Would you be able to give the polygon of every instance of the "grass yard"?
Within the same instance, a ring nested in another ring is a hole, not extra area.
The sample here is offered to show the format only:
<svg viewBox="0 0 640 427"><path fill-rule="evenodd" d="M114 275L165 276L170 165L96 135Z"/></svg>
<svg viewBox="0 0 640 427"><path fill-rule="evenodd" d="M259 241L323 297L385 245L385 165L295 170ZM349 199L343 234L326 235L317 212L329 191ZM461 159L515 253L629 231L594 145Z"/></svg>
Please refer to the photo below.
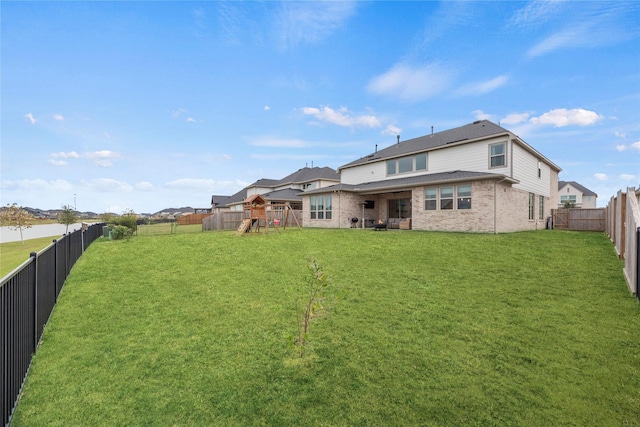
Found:
<svg viewBox="0 0 640 427"><path fill-rule="evenodd" d="M36 356L11 426L110 426L114 425L191 426L233 425L312 426L467 426L471 425L562 426L640 425L640 303L627 292L621 264L605 234L546 231L491 235L398 231L288 229L282 232L238 237L232 232L135 237L129 241L95 241L79 260L65 286ZM297 331L296 303L304 300L303 285L309 274L307 263L313 257L321 264L329 280L329 292L347 292L342 300L327 299L327 310L312 321L306 355L299 359L290 344Z"/></svg>
<svg viewBox="0 0 640 427"><path fill-rule="evenodd" d="M31 252L39 252L51 244L56 237L45 237L43 238L24 240L25 245L23 246L21 241L1 243L0 246L0 277L3 277L11 272L16 268L29 259Z"/></svg>

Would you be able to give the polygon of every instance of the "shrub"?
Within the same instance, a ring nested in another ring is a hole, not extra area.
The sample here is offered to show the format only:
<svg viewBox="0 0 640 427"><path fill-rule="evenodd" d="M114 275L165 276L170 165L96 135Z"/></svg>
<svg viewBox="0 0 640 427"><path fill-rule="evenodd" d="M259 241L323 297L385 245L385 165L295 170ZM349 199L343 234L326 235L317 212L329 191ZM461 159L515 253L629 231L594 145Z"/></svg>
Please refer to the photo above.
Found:
<svg viewBox="0 0 640 427"><path fill-rule="evenodd" d="M116 225L111 228L112 233L111 237L115 240L128 239L132 236L133 232L129 227L122 225Z"/></svg>

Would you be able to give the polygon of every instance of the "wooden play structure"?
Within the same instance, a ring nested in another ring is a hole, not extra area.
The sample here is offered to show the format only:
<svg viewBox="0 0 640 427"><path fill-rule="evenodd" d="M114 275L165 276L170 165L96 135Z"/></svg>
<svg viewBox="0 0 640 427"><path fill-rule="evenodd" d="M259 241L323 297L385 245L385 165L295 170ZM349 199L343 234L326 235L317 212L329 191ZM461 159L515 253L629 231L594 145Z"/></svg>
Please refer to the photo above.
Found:
<svg viewBox="0 0 640 427"><path fill-rule="evenodd" d="M244 218L235 233L240 236L251 231L260 232L261 228L268 233L270 225L278 232L281 225L285 228L289 218L289 211L292 209L288 203L282 204L269 204L261 195L257 194L247 198L243 203L244 207ZM292 216L300 229L300 225L295 215Z"/></svg>

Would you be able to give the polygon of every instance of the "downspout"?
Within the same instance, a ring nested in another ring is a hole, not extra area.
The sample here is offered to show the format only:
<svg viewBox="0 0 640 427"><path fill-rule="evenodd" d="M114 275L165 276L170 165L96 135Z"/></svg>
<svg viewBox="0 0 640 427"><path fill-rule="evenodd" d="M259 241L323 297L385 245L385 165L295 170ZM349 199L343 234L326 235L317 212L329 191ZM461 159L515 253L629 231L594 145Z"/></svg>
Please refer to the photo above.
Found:
<svg viewBox="0 0 640 427"><path fill-rule="evenodd" d="M504 178L498 181L494 181L494 234L498 234L497 227L497 184L502 182L508 179L509 178L505 176Z"/></svg>

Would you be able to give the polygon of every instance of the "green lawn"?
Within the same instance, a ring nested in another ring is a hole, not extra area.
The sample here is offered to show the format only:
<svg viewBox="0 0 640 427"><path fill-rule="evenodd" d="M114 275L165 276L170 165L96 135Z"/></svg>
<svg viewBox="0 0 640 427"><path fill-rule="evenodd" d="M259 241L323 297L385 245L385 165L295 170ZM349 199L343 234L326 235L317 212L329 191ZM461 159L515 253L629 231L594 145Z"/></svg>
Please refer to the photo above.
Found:
<svg viewBox="0 0 640 427"><path fill-rule="evenodd" d="M640 425L640 304L628 291L612 245L604 234L546 231L493 235L399 231L288 229L282 232L238 237L232 232L135 237L128 241L95 241L79 260L65 286L35 358L12 426L150 425L155 426L271 425L464 426L474 425L563 426ZM328 299L326 311L312 321L306 357L298 359L290 343L298 328L294 306L303 299L302 286L309 275L307 263L315 257L328 277L330 292L347 292L343 300Z"/></svg>
<svg viewBox="0 0 640 427"><path fill-rule="evenodd" d="M24 247L21 241L2 243L0 245L0 277L3 277L29 259L31 252L38 252L42 250L52 243L53 240L58 237L54 236L27 240L24 241Z"/></svg>

